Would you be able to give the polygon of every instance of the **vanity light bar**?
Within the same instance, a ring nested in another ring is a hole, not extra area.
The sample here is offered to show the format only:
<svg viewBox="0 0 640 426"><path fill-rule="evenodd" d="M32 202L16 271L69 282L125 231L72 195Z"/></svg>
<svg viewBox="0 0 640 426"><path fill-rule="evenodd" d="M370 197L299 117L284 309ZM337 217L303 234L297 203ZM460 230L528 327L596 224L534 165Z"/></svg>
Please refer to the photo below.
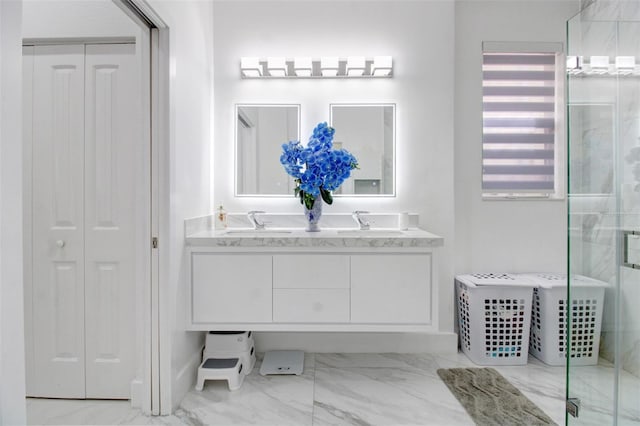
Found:
<svg viewBox="0 0 640 426"><path fill-rule="evenodd" d="M614 57L612 63L609 56L592 56L588 57L576 56L567 56L567 64L566 69L568 75L599 76L640 76L640 67L637 66L636 58L633 56L618 56Z"/></svg>
<svg viewBox="0 0 640 426"><path fill-rule="evenodd" d="M349 56L348 58L332 57L313 58L309 57L297 57L293 58L275 57L262 58L254 57L241 57L241 78L255 78L387 78L393 77L393 61L391 56L378 56L371 58L360 56Z"/></svg>

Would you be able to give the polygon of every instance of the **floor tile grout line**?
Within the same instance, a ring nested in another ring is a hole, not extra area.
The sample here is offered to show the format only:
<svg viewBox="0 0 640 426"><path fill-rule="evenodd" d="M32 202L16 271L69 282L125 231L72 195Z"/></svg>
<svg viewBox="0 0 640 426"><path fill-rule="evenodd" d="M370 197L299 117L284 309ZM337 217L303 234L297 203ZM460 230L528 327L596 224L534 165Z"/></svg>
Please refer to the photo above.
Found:
<svg viewBox="0 0 640 426"><path fill-rule="evenodd" d="M315 412L315 402L316 380L316 374L317 360L316 353L313 354L314 359L313 366L313 382L312 395L312 399L311 422L311 426L315 425L314 424Z"/></svg>

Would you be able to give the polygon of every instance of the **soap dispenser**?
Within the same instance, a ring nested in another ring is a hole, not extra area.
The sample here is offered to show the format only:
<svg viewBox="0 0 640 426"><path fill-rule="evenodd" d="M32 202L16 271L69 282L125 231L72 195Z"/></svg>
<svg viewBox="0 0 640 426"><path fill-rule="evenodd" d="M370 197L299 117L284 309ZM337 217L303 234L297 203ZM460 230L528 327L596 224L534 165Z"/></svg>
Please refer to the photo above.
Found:
<svg viewBox="0 0 640 426"><path fill-rule="evenodd" d="M222 203L218 208L215 215L215 228L218 229L223 229L227 228L227 214L223 207Z"/></svg>

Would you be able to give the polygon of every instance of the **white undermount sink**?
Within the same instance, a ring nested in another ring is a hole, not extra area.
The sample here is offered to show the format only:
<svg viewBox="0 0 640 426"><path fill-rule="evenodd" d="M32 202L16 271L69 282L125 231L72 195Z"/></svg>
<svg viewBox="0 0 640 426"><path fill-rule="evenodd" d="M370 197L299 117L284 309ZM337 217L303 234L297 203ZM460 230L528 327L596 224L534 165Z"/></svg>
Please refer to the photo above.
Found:
<svg viewBox="0 0 640 426"><path fill-rule="evenodd" d="M399 236L404 234L403 231L390 229L370 229L366 230L338 230L337 233L342 236L376 236L380 237Z"/></svg>
<svg viewBox="0 0 640 426"><path fill-rule="evenodd" d="M289 230L273 229L254 229L250 228L248 229L229 229L225 231L225 234L249 234L259 236L265 236L276 235L289 234L293 231Z"/></svg>

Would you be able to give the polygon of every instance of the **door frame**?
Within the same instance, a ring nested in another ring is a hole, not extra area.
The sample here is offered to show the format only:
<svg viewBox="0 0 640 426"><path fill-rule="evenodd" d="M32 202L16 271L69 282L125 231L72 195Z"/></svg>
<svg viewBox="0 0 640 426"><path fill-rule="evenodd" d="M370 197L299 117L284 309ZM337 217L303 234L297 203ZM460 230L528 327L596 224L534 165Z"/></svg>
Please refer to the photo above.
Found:
<svg viewBox="0 0 640 426"><path fill-rule="evenodd" d="M145 287L143 298L149 302L143 306L143 315L148 321L144 330L143 354L144 364L142 390L142 412L147 415L158 415L171 412L171 407L162 407L161 403L171 391L170 386L161 387L161 383L170 384L170 377L161 377L161 362L166 363L165 355L170 361L171 353L161 354L161 325L160 291L168 275L169 251L157 241L169 242L169 204L170 106L169 88L170 52L169 26L145 0L111 0L139 25L150 30L147 34L144 30L140 43L149 43L148 57L142 61L149 65L150 82L147 88L150 100L149 117L150 127L149 131L151 162L150 166L151 202L150 209L149 272L149 285Z"/></svg>

